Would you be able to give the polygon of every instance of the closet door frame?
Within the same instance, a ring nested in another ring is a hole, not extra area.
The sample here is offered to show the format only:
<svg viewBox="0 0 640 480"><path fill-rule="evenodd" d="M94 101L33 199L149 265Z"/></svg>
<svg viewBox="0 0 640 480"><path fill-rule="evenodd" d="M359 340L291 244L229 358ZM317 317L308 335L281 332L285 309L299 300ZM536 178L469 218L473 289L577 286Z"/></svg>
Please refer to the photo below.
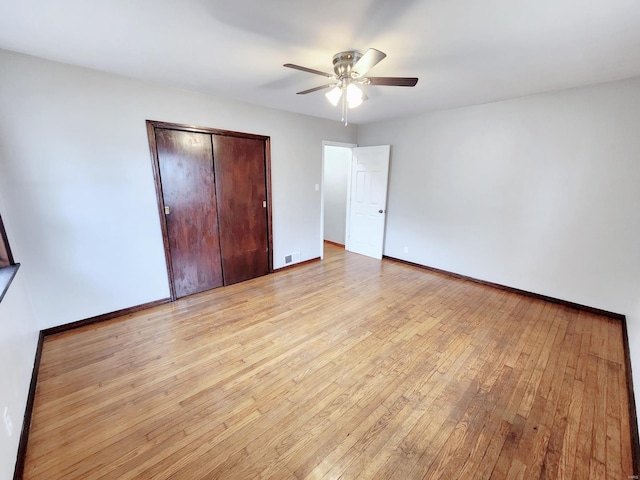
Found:
<svg viewBox="0 0 640 480"><path fill-rule="evenodd" d="M171 301L176 301L176 294L174 288L174 277L171 260L168 231L166 221L165 210L156 140L156 129L167 129L183 131L254 139L264 141L264 151L266 186L267 206L268 265L268 272L273 274L273 250L272 217L271 167L270 144L270 137L268 136L203 127L159 121L147 120L146 124L156 193L157 202L162 234L171 297Z"/></svg>

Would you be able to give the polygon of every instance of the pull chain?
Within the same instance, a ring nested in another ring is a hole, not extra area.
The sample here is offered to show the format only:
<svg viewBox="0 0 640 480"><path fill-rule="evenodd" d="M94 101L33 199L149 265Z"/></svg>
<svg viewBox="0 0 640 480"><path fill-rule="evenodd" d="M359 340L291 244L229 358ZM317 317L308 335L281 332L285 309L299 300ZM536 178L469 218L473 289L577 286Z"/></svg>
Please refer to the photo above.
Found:
<svg viewBox="0 0 640 480"><path fill-rule="evenodd" d="M347 126L348 124L348 110L346 96L346 89L343 90L342 99L342 121L344 121L344 125Z"/></svg>

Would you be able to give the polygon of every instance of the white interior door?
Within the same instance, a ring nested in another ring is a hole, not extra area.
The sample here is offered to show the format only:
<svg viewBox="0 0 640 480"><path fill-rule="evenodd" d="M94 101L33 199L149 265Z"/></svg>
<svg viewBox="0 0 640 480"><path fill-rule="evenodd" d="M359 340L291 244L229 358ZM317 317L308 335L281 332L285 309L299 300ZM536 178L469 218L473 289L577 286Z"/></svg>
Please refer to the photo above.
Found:
<svg viewBox="0 0 640 480"><path fill-rule="evenodd" d="M381 260L383 251L390 150L390 145L359 147L353 148L353 155L348 222L348 235L346 243L346 250L376 258Z"/></svg>

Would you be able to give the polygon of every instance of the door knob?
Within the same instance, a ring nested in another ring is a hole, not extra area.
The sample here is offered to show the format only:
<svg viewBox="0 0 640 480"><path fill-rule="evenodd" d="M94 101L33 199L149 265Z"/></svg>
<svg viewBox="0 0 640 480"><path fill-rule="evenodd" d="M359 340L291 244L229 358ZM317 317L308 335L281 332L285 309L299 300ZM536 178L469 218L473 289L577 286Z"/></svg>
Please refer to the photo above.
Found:
<svg viewBox="0 0 640 480"><path fill-rule="evenodd" d="M377 211L380 213L384 213L384 211L382 210Z"/></svg>

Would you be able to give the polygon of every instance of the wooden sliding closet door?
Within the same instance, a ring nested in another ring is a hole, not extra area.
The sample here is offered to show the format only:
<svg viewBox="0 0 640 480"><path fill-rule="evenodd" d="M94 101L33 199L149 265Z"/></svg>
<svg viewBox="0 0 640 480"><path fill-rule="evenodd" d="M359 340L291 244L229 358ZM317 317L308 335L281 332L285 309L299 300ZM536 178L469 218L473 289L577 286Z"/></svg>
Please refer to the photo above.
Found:
<svg viewBox="0 0 640 480"><path fill-rule="evenodd" d="M224 283L226 285L269 274L267 204L265 157L265 140L221 135L213 135L213 153L216 178L216 189L218 204L218 214Z"/></svg>
<svg viewBox="0 0 640 480"><path fill-rule="evenodd" d="M174 288L176 299L181 297L217 287L223 284L218 228L216 196L212 146L210 134L164 129L155 129L155 136L169 246Z"/></svg>

